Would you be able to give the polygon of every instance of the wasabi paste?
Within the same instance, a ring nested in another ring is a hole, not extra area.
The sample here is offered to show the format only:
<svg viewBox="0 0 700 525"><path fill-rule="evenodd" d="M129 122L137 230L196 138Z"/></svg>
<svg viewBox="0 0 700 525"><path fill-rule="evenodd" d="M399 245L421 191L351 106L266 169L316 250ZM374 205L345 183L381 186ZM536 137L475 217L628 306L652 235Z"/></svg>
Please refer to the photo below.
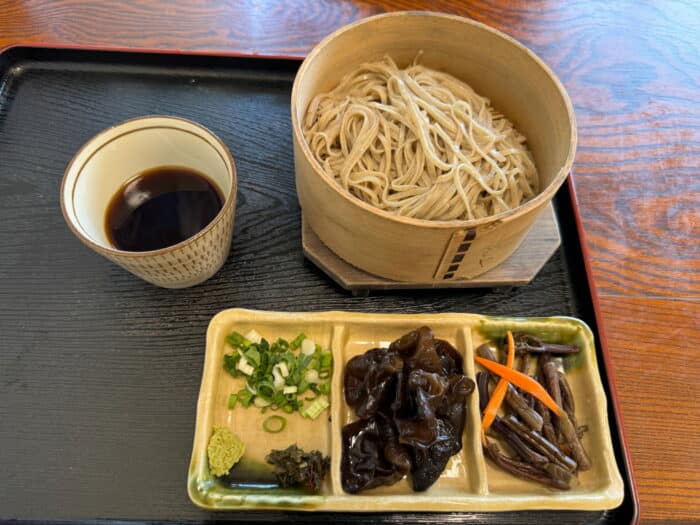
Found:
<svg viewBox="0 0 700 525"><path fill-rule="evenodd" d="M231 468L240 460L244 453L245 449L245 445L238 436L225 427L214 427L207 449L209 465L211 474L218 477L228 474Z"/></svg>

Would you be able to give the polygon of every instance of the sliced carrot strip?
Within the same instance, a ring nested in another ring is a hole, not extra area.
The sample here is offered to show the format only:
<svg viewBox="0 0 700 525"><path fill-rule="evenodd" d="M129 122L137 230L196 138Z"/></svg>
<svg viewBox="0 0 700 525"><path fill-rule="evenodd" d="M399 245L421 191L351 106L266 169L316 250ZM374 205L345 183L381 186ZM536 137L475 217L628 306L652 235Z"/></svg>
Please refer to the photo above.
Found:
<svg viewBox="0 0 700 525"><path fill-rule="evenodd" d="M561 414L562 410L551 397L540 383L530 377L515 370L490 360L475 356L475 361L488 370L504 379L532 395L538 399L557 415Z"/></svg>
<svg viewBox="0 0 700 525"><path fill-rule="evenodd" d="M487 405L484 410L482 420L482 437L491 425L495 418L499 409L502 404L506 394L509 382L501 377ZM507 348L506 367L512 369L514 361L515 349L513 336L511 331L507 331Z"/></svg>

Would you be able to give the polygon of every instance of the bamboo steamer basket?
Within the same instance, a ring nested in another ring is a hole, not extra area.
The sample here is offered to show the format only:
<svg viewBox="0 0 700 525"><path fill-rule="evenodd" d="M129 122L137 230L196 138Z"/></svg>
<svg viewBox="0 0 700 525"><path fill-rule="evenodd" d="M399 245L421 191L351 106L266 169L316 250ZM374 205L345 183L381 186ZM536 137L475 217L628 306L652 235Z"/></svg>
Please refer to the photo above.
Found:
<svg viewBox="0 0 700 525"><path fill-rule="evenodd" d="M371 17L341 28L324 39L307 56L297 73L292 92L291 108L297 193L304 217L318 237L338 256L364 271L393 280L438 283L448 279L470 279L498 265L516 250L537 217L552 199L571 169L576 149L576 123L571 102L562 84L541 59L519 42L488 26L457 16L424 12L398 12ZM303 135L302 124L308 105L315 95L333 89L342 77L364 62L378 60L389 54L401 68L407 66L421 52L421 64L449 73L471 85L477 93L486 97L526 136L539 173L540 193L530 201L512 210L490 217L468 221L430 221L397 216L374 207L349 194L330 176L324 173L312 153Z"/></svg>

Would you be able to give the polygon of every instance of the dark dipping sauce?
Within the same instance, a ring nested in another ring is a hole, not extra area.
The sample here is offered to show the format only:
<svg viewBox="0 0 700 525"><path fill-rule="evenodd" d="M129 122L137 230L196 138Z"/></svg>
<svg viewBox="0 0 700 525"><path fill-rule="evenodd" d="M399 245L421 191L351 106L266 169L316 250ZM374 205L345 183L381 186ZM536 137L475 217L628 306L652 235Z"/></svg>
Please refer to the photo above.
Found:
<svg viewBox="0 0 700 525"><path fill-rule="evenodd" d="M223 205L223 199L217 187L204 175L190 168L170 166L165 166L146 170L122 186L109 202L106 215L106 230L109 241L116 249L138 252L155 250L174 245L191 237L203 229L216 217Z"/></svg>

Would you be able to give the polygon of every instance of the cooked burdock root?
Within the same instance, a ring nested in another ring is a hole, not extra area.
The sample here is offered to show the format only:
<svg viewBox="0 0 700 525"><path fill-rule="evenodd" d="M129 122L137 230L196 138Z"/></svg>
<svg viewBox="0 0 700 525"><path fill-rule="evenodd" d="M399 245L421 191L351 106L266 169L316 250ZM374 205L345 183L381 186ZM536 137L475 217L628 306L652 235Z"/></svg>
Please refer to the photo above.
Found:
<svg viewBox="0 0 700 525"><path fill-rule="evenodd" d="M536 467L528 463L516 460L503 454L498 447L495 442L489 441L487 437L483 447L486 456L503 469L513 474L518 477L528 479L561 490L569 490L569 478L561 479L556 477L551 473ZM557 470L556 474L562 474L562 471Z"/></svg>
<svg viewBox="0 0 700 525"><path fill-rule="evenodd" d="M501 435L516 453L522 458L529 463L536 466L543 466L550 461L545 455L541 454L532 448L519 436L517 432L511 429L501 418L497 416L492 424L492 428Z"/></svg>
<svg viewBox="0 0 700 525"><path fill-rule="evenodd" d="M474 388L474 383L464 375L462 357L448 342L434 338L430 328L424 327L405 335L391 344L389 349L373 349L353 358L347 363L344 374L345 400L360 418L342 428L343 451L341 461L341 479L344 490L354 493L381 485L393 484L410 472L413 489L417 491L426 490L437 480L451 457L461 449L467 398Z"/></svg>
<svg viewBox="0 0 700 525"><path fill-rule="evenodd" d="M559 371L559 378L563 407L572 423L576 428L576 432L579 439L582 437L584 432L587 431L587 426L578 426L575 414L575 406L574 397L565 375L562 371Z"/></svg>
<svg viewBox="0 0 700 525"><path fill-rule="evenodd" d="M545 388L560 410L554 413L539 400L509 383L505 403L507 416L495 418L488 434L498 436L516 456L512 458L500 450L496 442L483 435L483 447L485 455L499 467L518 477L537 482L556 489L568 490L577 472L591 468L590 460L579 440L586 427L577 427L573 393L564 373L561 358L552 356L571 354L580 351L576 346L545 343L538 338L528 334L516 333L514 337L515 349L520 356L519 372L527 374L529 357L532 352L537 356L537 373L535 379ZM483 412L489 400L489 381L495 383L500 379L489 372L477 372L477 381L480 408ZM481 358L499 362L490 345L486 344L477 348L476 352Z"/></svg>
<svg viewBox="0 0 700 525"><path fill-rule="evenodd" d="M513 432L515 432L524 440L534 448L547 457L551 461L559 464L563 467L572 472L576 470L577 464L575 460L569 457L557 446L556 442L551 442L538 433L528 428L514 416L511 415L503 421Z"/></svg>
<svg viewBox="0 0 700 525"><path fill-rule="evenodd" d="M516 353L538 353L561 354L571 354L579 352L579 348L575 345L566 345L547 343L536 337L525 333L514 333L515 349Z"/></svg>
<svg viewBox="0 0 700 525"><path fill-rule="evenodd" d="M551 420L551 412L537 399L535 403L535 408L541 416L543 420L542 433L544 437L548 440L553 443L557 443L557 438Z"/></svg>
<svg viewBox="0 0 700 525"><path fill-rule="evenodd" d="M562 437L563 444L567 446L571 451L571 455L578 465L579 470L584 471L590 468L591 464L586 452L580 442L576 426L564 409L559 416L554 415L554 420ZM560 385L559 365L552 359L550 355L545 353L540 356L540 367L545 380L545 384L547 389L560 407L563 406Z"/></svg>
<svg viewBox="0 0 700 525"><path fill-rule="evenodd" d="M539 431L542 429L543 419L530 405L524 395L519 392L516 388L509 384L507 390L505 400L508 405L533 429ZM478 347L476 351L479 356L492 361L497 361L497 360L490 346L485 344ZM499 379L493 377L494 382ZM486 373L487 377L492 374Z"/></svg>
<svg viewBox="0 0 700 525"><path fill-rule="evenodd" d="M476 373L476 379L477 389L479 397L479 406L480 412L483 412L487 405L489 400L489 393L488 389L489 379L489 373L480 371Z"/></svg>

